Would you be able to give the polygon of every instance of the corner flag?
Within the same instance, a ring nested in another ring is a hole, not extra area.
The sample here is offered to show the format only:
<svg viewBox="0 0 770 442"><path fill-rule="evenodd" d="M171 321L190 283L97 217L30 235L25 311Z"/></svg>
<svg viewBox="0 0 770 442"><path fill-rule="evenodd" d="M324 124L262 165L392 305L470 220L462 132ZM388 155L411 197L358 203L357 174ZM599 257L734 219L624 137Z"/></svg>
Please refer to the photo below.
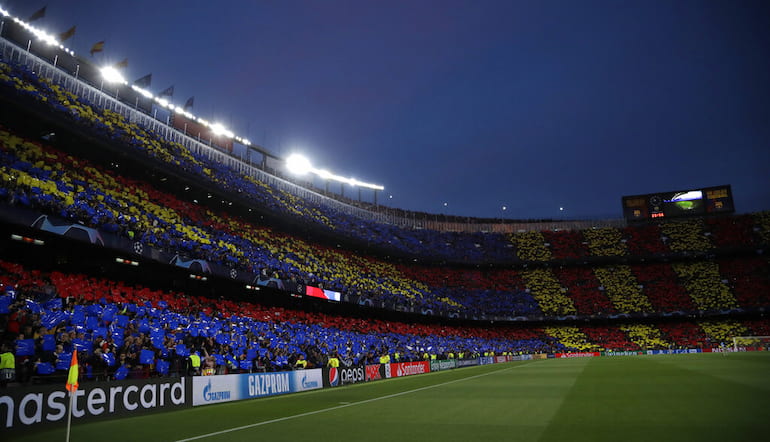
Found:
<svg viewBox="0 0 770 442"><path fill-rule="evenodd" d="M79 366L77 356L77 350L73 350L73 353L68 375L66 386L66 389L71 392L75 392L79 387L78 380L79 370Z"/></svg>

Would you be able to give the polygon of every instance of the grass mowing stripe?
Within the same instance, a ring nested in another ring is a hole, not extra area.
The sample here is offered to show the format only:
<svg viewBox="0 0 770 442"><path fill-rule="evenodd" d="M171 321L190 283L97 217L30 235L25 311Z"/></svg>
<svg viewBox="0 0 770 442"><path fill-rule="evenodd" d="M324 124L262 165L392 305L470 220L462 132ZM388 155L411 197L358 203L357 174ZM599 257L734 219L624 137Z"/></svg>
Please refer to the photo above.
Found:
<svg viewBox="0 0 770 442"><path fill-rule="evenodd" d="M336 410L388 399L452 384L497 374L533 364L532 362L527 364L522 364L490 372L449 381L387 395L327 408L274 419L237 427L183 439L178 440L175 442L187 442L211 437L242 430L284 421Z"/></svg>
<svg viewBox="0 0 770 442"><path fill-rule="evenodd" d="M652 360L662 364L670 364L682 369L691 370L699 374L713 376L727 382L733 382L751 388L763 389L770 392L770 376L768 376L767 358L761 357L762 353L747 353L730 353L725 356L718 357L712 354L693 355L689 358L664 358L656 357Z"/></svg>
<svg viewBox="0 0 770 442"><path fill-rule="evenodd" d="M573 441L712 441L756 441L759 434L770 435L770 423L765 413L770 406L770 399L764 390L722 379L711 372L726 369L726 364L731 364L737 376L751 374L746 365L736 358L732 363L719 355L675 355L662 357L653 356L604 358L592 360L567 396L553 421L540 438L541 442L562 441L568 438ZM757 354L752 371L770 368L770 355ZM700 372L682 368L678 364L699 366Z"/></svg>

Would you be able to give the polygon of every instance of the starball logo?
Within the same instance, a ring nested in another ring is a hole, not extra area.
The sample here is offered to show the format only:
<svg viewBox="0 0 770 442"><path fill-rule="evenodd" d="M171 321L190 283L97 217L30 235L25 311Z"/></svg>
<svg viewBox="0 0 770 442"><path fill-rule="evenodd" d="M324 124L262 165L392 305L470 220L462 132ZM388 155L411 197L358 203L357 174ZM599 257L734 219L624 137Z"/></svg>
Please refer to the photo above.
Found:
<svg viewBox="0 0 770 442"><path fill-rule="evenodd" d="M339 372L338 368L334 367L330 367L329 370L329 378L328 378L330 386L335 387L339 385Z"/></svg>

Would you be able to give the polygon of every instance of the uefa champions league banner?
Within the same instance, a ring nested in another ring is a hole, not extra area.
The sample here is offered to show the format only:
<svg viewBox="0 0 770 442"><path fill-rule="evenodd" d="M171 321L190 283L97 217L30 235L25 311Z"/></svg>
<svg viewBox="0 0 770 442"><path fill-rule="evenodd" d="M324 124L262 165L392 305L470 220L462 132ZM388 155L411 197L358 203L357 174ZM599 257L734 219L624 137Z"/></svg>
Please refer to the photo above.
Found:
<svg viewBox="0 0 770 442"><path fill-rule="evenodd" d="M311 369L281 372L241 374L210 376L197 376L192 379L192 405L197 406L285 394L323 388L322 369Z"/></svg>
<svg viewBox="0 0 770 442"><path fill-rule="evenodd" d="M479 362L478 358L473 358L475 359L462 359L458 360L457 365L459 367L478 366Z"/></svg>
<svg viewBox="0 0 770 442"><path fill-rule="evenodd" d="M433 372L454 369L458 367L458 359L449 359L447 360L430 360L430 371Z"/></svg>
<svg viewBox="0 0 770 442"><path fill-rule="evenodd" d="M652 355L673 354L681 354L702 353L701 349L668 349L664 350L648 350L646 355Z"/></svg>
<svg viewBox="0 0 770 442"><path fill-rule="evenodd" d="M494 358L492 357L486 356L478 357L479 365L484 365L493 364L494 362Z"/></svg>
<svg viewBox="0 0 770 442"><path fill-rule="evenodd" d="M144 242L138 237L133 240L123 236L86 226L82 224L51 215L46 215L30 209L0 204L0 220L21 225L65 237L118 251L128 258L140 257L180 267L200 276L213 275L243 282L250 285L269 287L275 289L338 302L342 301L342 293L299 284L290 281L273 278L261 279L260 275L234 269L205 260L188 257L183 254L159 250Z"/></svg>

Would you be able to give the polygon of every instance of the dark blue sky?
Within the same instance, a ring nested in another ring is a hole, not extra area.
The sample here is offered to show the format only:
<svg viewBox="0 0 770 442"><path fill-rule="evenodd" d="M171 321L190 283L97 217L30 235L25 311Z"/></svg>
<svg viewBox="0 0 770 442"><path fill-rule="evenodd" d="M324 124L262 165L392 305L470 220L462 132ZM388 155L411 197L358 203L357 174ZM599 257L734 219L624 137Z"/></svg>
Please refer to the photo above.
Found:
<svg viewBox="0 0 770 442"><path fill-rule="evenodd" d="M620 196L731 183L739 213L770 208L770 2L766 1L463 1L144 1L0 0L1 5L24 18L47 3L47 17L34 23L57 33L77 24L77 33L67 44L83 56L95 41L107 41L101 63L130 59L126 76L131 80L152 72L154 93L174 84L177 105L195 95L195 115L224 122L229 128L276 153L303 152L319 167L387 187L380 199L400 208L480 217L499 217L505 204L507 218L621 218Z"/></svg>

